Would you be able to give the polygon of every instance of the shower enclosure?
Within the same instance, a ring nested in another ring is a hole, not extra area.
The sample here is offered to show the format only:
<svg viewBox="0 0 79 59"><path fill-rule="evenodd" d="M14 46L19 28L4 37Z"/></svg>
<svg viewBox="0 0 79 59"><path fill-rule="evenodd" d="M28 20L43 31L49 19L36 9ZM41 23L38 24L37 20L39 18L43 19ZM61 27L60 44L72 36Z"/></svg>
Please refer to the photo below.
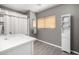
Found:
<svg viewBox="0 0 79 59"><path fill-rule="evenodd" d="M27 16L19 13L8 10L0 8L0 15L3 15L1 16L0 17L0 22L3 22L4 24L3 29L4 27L4 34L26 34L27 36L28 32L28 28L26 27L28 27L27 22L28 24Z"/></svg>

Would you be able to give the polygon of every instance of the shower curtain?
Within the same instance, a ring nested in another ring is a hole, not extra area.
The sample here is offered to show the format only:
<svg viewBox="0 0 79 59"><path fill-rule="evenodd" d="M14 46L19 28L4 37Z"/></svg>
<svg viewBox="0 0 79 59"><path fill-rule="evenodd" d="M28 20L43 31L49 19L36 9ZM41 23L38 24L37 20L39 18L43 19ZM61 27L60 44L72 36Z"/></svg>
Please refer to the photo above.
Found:
<svg viewBox="0 0 79 59"><path fill-rule="evenodd" d="M29 34L27 33L28 31L28 27L27 22L28 24L27 16L19 13L8 10L2 9L0 9L0 12L3 12L4 14L4 16L2 17L4 24L4 33L7 34Z"/></svg>

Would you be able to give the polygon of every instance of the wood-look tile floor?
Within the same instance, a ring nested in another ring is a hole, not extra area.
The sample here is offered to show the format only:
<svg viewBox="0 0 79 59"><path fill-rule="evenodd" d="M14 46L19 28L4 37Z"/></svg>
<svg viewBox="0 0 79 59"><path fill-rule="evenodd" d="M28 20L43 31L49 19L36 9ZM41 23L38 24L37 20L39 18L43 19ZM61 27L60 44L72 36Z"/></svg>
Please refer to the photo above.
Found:
<svg viewBox="0 0 79 59"><path fill-rule="evenodd" d="M36 41L34 42L34 55L71 55L71 54L68 54L68 53L64 52L59 48L47 44L42 42L44 42ZM74 55L72 54L72 55Z"/></svg>

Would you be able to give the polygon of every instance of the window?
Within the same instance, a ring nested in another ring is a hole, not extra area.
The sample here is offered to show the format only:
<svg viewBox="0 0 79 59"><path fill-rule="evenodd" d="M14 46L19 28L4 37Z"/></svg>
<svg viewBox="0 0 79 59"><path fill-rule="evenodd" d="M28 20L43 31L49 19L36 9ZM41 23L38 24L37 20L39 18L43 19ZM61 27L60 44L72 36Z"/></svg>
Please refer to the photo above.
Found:
<svg viewBox="0 0 79 59"><path fill-rule="evenodd" d="M38 21L38 28L44 28L45 26L44 22L45 24L44 18L40 18Z"/></svg>
<svg viewBox="0 0 79 59"><path fill-rule="evenodd" d="M47 17L39 18L38 21L38 28L56 28L56 21L55 16L49 16Z"/></svg>

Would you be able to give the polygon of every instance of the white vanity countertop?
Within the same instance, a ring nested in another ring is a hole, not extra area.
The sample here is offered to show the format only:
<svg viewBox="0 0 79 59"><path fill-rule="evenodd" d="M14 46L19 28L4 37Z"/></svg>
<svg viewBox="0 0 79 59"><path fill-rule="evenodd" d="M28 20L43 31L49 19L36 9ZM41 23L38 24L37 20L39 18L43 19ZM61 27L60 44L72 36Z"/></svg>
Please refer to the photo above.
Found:
<svg viewBox="0 0 79 59"><path fill-rule="evenodd" d="M2 52L3 51L11 48L14 47L21 45L25 43L31 42L37 39L35 38L21 34L15 34L13 35L1 35L0 38L0 52ZM5 40L6 39L8 40Z"/></svg>

